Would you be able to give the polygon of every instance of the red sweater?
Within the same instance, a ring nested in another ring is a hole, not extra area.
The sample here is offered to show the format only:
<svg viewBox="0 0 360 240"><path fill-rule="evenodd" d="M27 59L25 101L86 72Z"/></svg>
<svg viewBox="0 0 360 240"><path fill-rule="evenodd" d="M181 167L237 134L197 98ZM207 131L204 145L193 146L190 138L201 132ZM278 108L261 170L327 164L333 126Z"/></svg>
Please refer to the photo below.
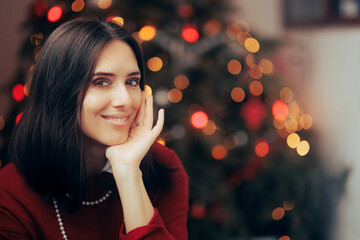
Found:
<svg viewBox="0 0 360 240"><path fill-rule="evenodd" d="M155 213L148 225L134 229L128 233L125 232L121 202L118 194L112 193L106 201L94 206L83 206L75 213L68 215L60 214L69 240L104 240L121 239L125 240L144 239L187 239L187 228L186 224L188 207L188 177L181 162L174 151L155 143L151 148L154 158L159 162L171 168L179 169L171 174L173 185L169 190L155 193L150 192L149 196L155 209ZM28 186L14 165L11 163L0 170L0 239L30 240L31 239L63 240L53 204L45 202L41 197ZM98 199L108 190L102 185L97 183L102 176L95 177L94 192L84 198L91 196L88 200Z"/></svg>

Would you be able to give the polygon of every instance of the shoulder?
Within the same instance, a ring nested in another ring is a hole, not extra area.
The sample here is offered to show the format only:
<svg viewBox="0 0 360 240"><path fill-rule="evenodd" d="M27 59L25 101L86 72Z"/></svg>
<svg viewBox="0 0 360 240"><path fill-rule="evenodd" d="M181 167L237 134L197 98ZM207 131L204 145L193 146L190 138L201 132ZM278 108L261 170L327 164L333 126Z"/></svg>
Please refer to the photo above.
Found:
<svg viewBox="0 0 360 240"><path fill-rule="evenodd" d="M10 163L0 169L0 192L12 190L14 190L20 187L24 186L24 181L20 173L13 163Z"/></svg>
<svg viewBox="0 0 360 240"><path fill-rule="evenodd" d="M171 149L157 142L154 142L150 149L151 152L155 160L160 163L166 165L170 165L169 168L172 165L182 165L180 160L174 150Z"/></svg>

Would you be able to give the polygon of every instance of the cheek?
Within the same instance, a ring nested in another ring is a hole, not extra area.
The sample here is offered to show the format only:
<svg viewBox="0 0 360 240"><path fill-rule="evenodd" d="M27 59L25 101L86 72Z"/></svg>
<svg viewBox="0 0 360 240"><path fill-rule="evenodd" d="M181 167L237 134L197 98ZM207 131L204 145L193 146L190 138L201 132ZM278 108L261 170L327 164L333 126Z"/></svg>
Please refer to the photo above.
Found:
<svg viewBox="0 0 360 240"><path fill-rule="evenodd" d="M137 91L135 92L137 93L134 93L132 98L133 100L133 108L138 109L140 108L141 102L141 90Z"/></svg>

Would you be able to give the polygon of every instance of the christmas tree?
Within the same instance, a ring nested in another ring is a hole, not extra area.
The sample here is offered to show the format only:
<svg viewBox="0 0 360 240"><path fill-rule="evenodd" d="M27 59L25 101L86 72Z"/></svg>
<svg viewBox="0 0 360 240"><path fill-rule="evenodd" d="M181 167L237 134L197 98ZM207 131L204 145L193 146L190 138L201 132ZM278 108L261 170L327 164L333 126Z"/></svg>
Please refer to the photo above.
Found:
<svg viewBox="0 0 360 240"><path fill-rule="evenodd" d="M331 231L337 202L343 190L347 172L339 175L332 174L326 169L313 148L315 135L311 128L312 119L296 100L294 89L290 89L277 73L280 62L273 56L281 42L257 39L245 22L241 21L230 1L210 0L185 1L145 0L122 1L100 0L57 0L35 0L29 12L29 17L23 27L31 33L24 42L19 67L11 88L15 103L12 115L6 118L0 117L1 143L1 159L6 163L7 144L16 123L21 117L22 101L26 97L29 81L38 54L44 41L55 28L66 21L77 18L92 18L117 22L130 30L142 46L146 65L147 92L153 94L157 108L166 108L166 121L163 132L158 141L175 150L181 158L190 177L190 206L188 226L190 239L251 239L262 236L272 239L331 239Z"/></svg>

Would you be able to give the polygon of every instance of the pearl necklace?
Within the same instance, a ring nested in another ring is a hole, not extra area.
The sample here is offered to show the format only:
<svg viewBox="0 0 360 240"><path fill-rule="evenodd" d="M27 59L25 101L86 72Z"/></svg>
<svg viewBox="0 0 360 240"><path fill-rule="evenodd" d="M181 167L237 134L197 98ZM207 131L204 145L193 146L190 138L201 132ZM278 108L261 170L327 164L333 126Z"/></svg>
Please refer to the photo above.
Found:
<svg viewBox="0 0 360 240"><path fill-rule="evenodd" d="M62 218L61 217L59 208L55 196L53 199L53 202L56 214L60 229L62 235L64 240L68 240L68 239L63 222ZM85 206L90 206L97 205L108 199L112 192L110 189L103 197L98 200L92 201L82 201L82 205ZM70 197L69 193L65 195L68 197Z"/></svg>

